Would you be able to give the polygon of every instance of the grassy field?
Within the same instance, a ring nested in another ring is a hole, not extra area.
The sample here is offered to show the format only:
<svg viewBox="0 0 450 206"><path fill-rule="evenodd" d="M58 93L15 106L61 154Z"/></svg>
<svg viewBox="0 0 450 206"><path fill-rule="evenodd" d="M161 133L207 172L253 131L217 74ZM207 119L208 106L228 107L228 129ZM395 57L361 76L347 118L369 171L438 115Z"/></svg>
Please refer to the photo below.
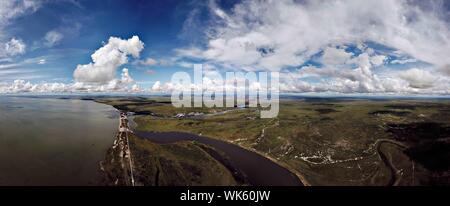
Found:
<svg viewBox="0 0 450 206"><path fill-rule="evenodd" d="M170 144L156 144L144 139L138 138L132 135L130 138L130 146L133 156L135 172L135 181L143 185L150 186L191 186L212 185L217 186L238 185L231 174L226 167L213 158L201 147L205 147L194 142L181 142Z"/></svg>
<svg viewBox="0 0 450 206"><path fill-rule="evenodd" d="M133 175L136 185L151 186L200 186L204 185L213 186L225 186L242 185L242 182L237 182L228 169L209 154L213 149L201 144L195 142L187 141L168 144L156 144L144 139L139 138L131 134L129 138L130 146L130 150L132 154L134 171ZM105 159L102 163L103 179L101 183L105 185L116 185L121 186L130 184L124 177L124 172L121 168L120 161L117 160L119 150L111 148L108 152Z"/></svg>
<svg viewBox="0 0 450 206"><path fill-rule="evenodd" d="M172 107L166 99L104 99L96 101L112 105L119 109L141 113L135 120L139 124L137 129L145 131L177 131L194 133L231 142L264 155L279 162L302 176L312 185L408 185L450 184L450 117L450 102L445 100L386 100L380 101L362 100L320 99L284 100L280 103L280 115L273 119L260 119L258 109L243 109L229 108L227 113L217 113L225 109L193 108L185 108L179 109ZM174 118L179 113L187 114L193 112L201 112L208 115L197 117Z"/></svg>

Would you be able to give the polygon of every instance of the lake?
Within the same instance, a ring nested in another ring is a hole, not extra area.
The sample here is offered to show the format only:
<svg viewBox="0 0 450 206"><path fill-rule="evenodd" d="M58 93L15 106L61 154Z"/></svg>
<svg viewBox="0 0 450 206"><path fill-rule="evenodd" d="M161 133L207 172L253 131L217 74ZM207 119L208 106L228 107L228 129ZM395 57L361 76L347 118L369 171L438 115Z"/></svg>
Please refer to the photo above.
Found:
<svg viewBox="0 0 450 206"><path fill-rule="evenodd" d="M97 185L100 178L99 163L104 157L108 148L113 144L118 124L118 113L113 107L106 105L84 100L35 97L16 97L0 96L0 185Z"/></svg>

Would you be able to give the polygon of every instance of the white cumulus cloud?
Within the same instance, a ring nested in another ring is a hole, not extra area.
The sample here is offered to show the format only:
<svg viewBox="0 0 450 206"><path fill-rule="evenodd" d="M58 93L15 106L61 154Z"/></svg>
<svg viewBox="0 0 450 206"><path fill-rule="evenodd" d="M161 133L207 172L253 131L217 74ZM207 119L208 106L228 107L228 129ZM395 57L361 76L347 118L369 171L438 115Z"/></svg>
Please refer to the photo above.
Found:
<svg viewBox="0 0 450 206"><path fill-rule="evenodd" d="M11 38L9 41L3 44L3 48L0 48L0 57L4 57L20 55L25 53L26 49L26 45L21 39Z"/></svg>
<svg viewBox="0 0 450 206"><path fill-rule="evenodd" d="M160 81L156 81L152 87L151 90L154 91L161 91L162 87L161 89L161 82Z"/></svg>
<svg viewBox="0 0 450 206"><path fill-rule="evenodd" d="M82 65L78 65L74 72L75 81L85 83L91 83L104 84L108 83L116 78L116 72L119 67L124 64L128 63L128 56L130 55L136 58L138 58L141 51L144 47L144 43L140 41L138 36L133 36L131 39L125 40L115 37L110 37L109 41L95 52L95 53L91 55L93 62L88 64Z"/></svg>
<svg viewBox="0 0 450 206"><path fill-rule="evenodd" d="M400 71L399 77L404 80L408 82L411 87L416 88L428 88L433 86L435 82L440 78L428 71L419 69L418 68L414 68L401 72Z"/></svg>
<svg viewBox="0 0 450 206"><path fill-rule="evenodd" d="M121 83L130 83L134 82L134 81L131 76L130 77L129 70L127 68L123 68L125 69L122 69L121 79Z"/></svg>

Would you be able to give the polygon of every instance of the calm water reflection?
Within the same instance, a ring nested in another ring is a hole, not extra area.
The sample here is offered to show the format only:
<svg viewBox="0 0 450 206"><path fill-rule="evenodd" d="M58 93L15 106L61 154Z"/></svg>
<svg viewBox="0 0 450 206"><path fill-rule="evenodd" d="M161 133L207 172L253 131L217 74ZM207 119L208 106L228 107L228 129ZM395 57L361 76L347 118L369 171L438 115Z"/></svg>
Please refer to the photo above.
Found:
<svg viewBox="0 0 450 206"><path fill-rule="evenodd" d="M103 159L107 149L112 145L118 122L115 109L110 106L96 103L91 101L42 98L10 97L2 96L0 100L0 185L95 185L100 177L98 162Z"/></svg>

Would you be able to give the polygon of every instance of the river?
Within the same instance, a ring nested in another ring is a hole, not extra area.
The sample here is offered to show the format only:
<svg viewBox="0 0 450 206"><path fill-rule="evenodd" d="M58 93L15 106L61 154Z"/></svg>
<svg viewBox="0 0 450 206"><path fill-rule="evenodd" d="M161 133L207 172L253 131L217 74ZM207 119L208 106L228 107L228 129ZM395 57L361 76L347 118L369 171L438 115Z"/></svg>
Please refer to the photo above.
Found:
<svg viewBox="0 0 450 206"><path fill-rule="evenodd" d="M117 110L110 106L92 101L46 97L20 97L0 96L0 185L97 185L101 175L99 168L99 161L103 160L107 150L112 146L117 130L119 116ZM261 155L230 143L198 135L175 132L158 133L135 131L137 135L161 144L187 140L194 140L213 147L223 152L234 165L246 175L250 184L263 186L278 185L302 185L301 181L293 173Z"/></svg>
<svg viewBox="0 0 450 206"><path fill-rule="evenodd" d="M258 186L299 186L303 185L297 176L288 170L265 157L254 152L242 148L236 145L226 142L203 136L193 134L176 132L147 132L136 130L133 133L142 138L146 138L156 143L165 144L180 141L196 141L210 146L224 153L234 165L246 175L251 185Z"/></svg>

